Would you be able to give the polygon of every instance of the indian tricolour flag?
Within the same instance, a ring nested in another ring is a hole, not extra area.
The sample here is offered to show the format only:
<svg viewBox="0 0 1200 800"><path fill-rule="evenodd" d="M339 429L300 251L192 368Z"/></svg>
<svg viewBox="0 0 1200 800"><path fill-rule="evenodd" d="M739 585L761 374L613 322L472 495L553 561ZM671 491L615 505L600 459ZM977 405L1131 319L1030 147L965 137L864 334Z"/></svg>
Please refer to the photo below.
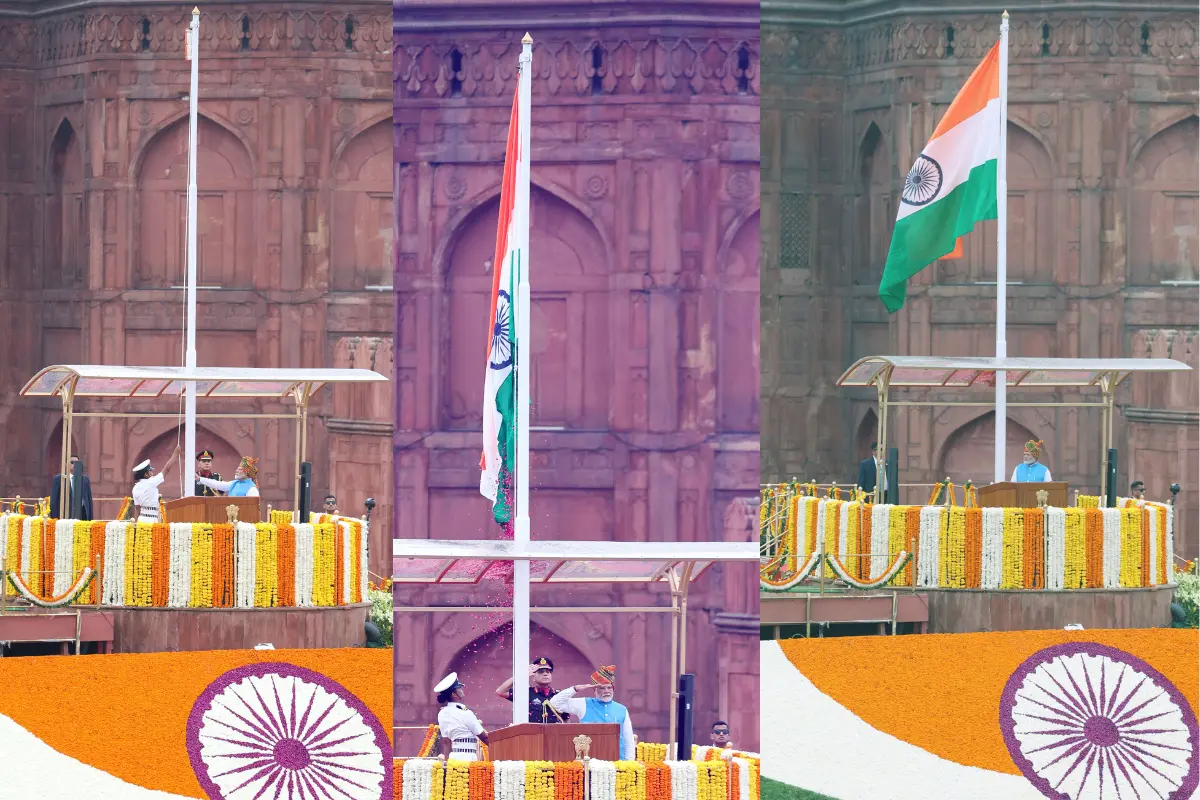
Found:
<svg viewBox="0 0 1200 800"><path fill-rule="evenodd" d="M1001 144L1001 125L999 42L987 54L955 98L906 178L892 239L879 290L880 298L891 313L902 308L908 279L939 258L961 256L960 237L971 231L979 221L997 218L997 166Z"/></svg>
<svg viewBox="0 0 1200 800"><path fill-rule="evenodd" d="M488 346L482 423L483 443L480 492L493 502L493 517L500 525L509 522L513 509L513 472L516 444L516 392L514 368L516 349L513 320L515 276L519 268L521 253L516 248L518 238L514 229L518 163L526 155L520 152L518 126L519 111L518 96L514 96L508 136L500 200L497 240L495 252L488 333Z"/></svg>

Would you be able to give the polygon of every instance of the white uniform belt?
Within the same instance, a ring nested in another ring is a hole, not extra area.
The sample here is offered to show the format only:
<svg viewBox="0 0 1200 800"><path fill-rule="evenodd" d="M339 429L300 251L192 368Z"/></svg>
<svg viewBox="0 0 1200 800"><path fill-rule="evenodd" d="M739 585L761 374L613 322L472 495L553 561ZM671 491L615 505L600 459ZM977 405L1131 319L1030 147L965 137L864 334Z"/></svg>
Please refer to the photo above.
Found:
<svg viewBox="0 0 1200 800"><path fill-rule="evenodd" d="M470 738L454 739L453 743L457 744L464 743L474 745L476 741L475 737Z"/></svg>

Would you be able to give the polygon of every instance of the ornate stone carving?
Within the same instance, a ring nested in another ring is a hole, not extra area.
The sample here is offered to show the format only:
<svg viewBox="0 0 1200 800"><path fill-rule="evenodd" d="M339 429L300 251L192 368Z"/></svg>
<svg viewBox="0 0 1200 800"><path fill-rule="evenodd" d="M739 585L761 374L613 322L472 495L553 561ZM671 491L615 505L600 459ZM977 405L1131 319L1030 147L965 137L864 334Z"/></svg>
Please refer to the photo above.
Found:
<svg viewBox="0 0 1200 800"><path fill-rule="evenodd" d="M758 43L730 39L698 41L657 37L640 40L626 39L586 44L552 41L533 50L534 95L564 96L593 94L632 95L688 92L727 94L758 94ZM394 53L396 97L501 96L514 89L520 43L514 40L506 46L451 42L434 44L399 44ZM451 72L454 59L460 59L461 69Z"/></svg>
<svg viewBox="0 0 1200 800"><path fill-rule="evenodd" d="M608 183L607 179L600 175L592 175L587 179L584 189L584 193L589 199L596 200L603 198L608 192Z"/></svg>

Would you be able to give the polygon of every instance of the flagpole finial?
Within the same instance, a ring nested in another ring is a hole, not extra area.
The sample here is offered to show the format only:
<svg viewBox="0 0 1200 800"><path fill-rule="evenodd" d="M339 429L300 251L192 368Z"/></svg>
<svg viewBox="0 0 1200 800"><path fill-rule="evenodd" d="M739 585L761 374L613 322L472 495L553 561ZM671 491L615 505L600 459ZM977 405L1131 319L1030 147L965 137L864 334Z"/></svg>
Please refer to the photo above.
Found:
<svg viewBox="0 0 1200 800"><path fill-rule="evenodd" d="M527 32L521 40L522 44L527 45L531 45L533 42L531 35Z"/></svg>
<svg viewBox="0 0 1200 800"><path fill-rule="evenodd" d="M1009 19L1009 12L1005 9L1002 15L1002 19L1006 20Z"/></svg>
<svg viewBox="0 0 1200 800"><path fill-rule="evenodd" d="M193 7L193 11L192 12L193 16L198 16L200 12L198 7Z"/></svg>

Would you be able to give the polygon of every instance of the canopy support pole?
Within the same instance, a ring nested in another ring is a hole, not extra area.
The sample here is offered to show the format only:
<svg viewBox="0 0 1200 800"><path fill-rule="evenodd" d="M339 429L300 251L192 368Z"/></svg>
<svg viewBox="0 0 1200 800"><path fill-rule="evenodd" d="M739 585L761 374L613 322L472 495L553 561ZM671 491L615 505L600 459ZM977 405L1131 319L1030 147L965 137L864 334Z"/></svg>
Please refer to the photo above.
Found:
<svg viewBox="0 0 1200 800"><path fill-rule="evenodd" d="M678 574L675 567L671 567L666 576L669 584L671 595L671 633L670 680L668 696L671 701L669 705L669 719L668 744L673 746L677 739L675 706L677 699L677 689L676 668L678 663L679 643L679 634L680 596Z"/></svg>
<svg viewBox="0 0 1200 800"><path fill-rule="evenodd" d="M61 436L59 506L60 517L65 511L69 516L70 480L68 473L68 464L73 432L73 411L74 395L77 379L72 377L62 388L61 396L63 407L63 419L61 429Z"/></svg>
<svg viewBox="0 0 1200 800"><path fill-rule="evenodd" d="M1115 386L1114 375L1105 375L1100 380L1100 384L1103 394L1103 407L1101 417L1102 435L1101 472L1099 490L1099 496L1106 496L1105 483L1108 475L1109 453L1113 443L1113 427Z"/></svg>
<svg viewBox="0 0 1200 800"><path fill-rule="evenodd" d="M295 393L296 408L294 417L296 422L295 445L296 462L294 476L294 510L297 515L300 509L300 500L301 480L300 473L303 460L303 443L302 439L304 424L304 402L300 389ZM298 525L305 520L294 519Z"/></svg>
<svg viewBox="0 0 1200 800"><path fill-rule="evenodd" d="M886 477L886 463L888 426L887 425L891 367L881 370L875 379L877 391L877 448L883 455L883 463L881 468L879 459L872 453L872 457L876 459L876 484L874 492L874 503L879 504L884 502L883 488Z"/></svg>

